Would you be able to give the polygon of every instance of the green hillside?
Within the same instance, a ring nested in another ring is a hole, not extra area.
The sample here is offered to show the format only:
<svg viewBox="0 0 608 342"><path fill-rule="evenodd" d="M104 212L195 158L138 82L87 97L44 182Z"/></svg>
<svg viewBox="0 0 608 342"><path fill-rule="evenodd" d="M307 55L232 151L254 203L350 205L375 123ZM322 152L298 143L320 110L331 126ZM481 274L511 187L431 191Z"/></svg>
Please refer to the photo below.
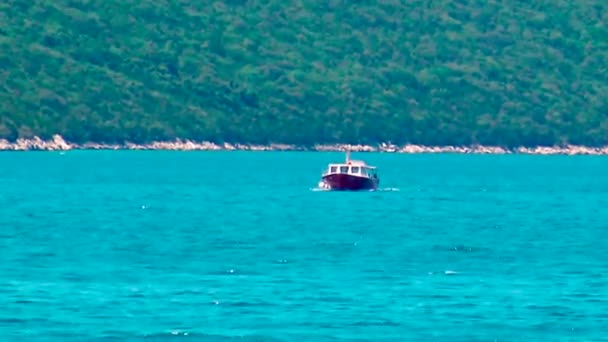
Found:
<svg viewBox="0 0 608 342"><path fill-rule="evenodd" d="M597 145L608 144L608 2L604 0L319 0L229 0L221 1L151 0L7 0L0 4L0 138L61 135L72 142L144 142L174 138L249 143L374 143L384 141L440 145L493 144L502 146L572 144Z"/></svg>

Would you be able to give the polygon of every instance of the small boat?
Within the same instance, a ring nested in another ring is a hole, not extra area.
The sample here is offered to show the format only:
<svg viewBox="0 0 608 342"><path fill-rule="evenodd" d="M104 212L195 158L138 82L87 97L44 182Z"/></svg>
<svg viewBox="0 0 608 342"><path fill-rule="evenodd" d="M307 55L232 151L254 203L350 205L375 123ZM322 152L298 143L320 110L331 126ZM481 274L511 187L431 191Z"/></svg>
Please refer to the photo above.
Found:
<svg viewBox="0 0 608 342"><path fill-rule="evenodd" d="M329 164L327 168L322 174L322 178L319 184L321 188L333 190L348 190L352 191L361 190L376 190L379 184L379 179L377 174L376 167L367 165L364 161L350 159L350 151L346 150L346 159L344 163L336 163Z"/></svg>

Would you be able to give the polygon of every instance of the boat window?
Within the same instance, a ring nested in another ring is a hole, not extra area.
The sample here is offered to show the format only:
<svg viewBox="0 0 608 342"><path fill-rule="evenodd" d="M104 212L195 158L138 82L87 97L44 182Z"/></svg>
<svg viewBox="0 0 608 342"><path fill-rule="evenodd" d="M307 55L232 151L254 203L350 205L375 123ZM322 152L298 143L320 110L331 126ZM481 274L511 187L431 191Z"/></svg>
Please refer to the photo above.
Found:
<svg viewBox="0 0 608 342"><path fill-rule="evenodd" d="M331 174L332 173L335 173L337 171L337 167L336 166L332 166L330 169Z"/></svg>
<svg viewBox="0 0 608 342"><path fill-rule="evenodd" d="M340 173L348 173L348 166L341 166L340 169Z"/></svg>
<svg viewBox="0 0 608 342"><path fill-rule="evenodd" d="M367 176L368 174L368 169L363 167L361 169L361 173L363 176Z"/></svg>
<svg viewBox="0 0 608 342"><path fill-rule="evenodd" d="M351 172L354 174L358 174L359 172L359 167L355 166L351 167Z"/></svg>

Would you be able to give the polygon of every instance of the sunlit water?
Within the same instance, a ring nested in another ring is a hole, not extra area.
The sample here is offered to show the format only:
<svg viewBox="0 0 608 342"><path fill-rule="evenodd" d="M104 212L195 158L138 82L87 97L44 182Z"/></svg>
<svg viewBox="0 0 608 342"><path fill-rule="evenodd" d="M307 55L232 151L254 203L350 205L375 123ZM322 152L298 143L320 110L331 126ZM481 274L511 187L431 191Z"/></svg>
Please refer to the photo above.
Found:
<svg viewBox="0 0 608 342"><path fill-rule="evenodd" d="M65 153L0 153L0 341L128 341L153 340L222 341L237 338L249 341L599 341L608 337L608 159L602 157L352 154L378 167L382 191L350 192L315 191L321 172L328 162L343 161L343 155L333 153L102 151L94 152L72 151Z"/></svg>

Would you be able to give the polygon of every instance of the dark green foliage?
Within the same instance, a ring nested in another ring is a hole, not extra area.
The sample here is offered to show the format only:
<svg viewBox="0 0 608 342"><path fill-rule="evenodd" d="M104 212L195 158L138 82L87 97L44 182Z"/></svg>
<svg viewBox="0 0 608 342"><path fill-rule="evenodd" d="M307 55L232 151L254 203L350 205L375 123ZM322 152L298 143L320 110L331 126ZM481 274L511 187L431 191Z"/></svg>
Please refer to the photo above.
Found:
<svg viewBox="0 0 608 342"><path fill-rule="evenodd" d="M374 143L386 141L435 145L489 144L506 146L572 144L599 145L608 143L608 3L604 0L510 0L487 1L475 0L348 0L240 0L216 1L154 0L7 0L0 4L0 138L62 135L73 142L145 142L178 138L221 142L314 144L319 143Z"/></svg>

